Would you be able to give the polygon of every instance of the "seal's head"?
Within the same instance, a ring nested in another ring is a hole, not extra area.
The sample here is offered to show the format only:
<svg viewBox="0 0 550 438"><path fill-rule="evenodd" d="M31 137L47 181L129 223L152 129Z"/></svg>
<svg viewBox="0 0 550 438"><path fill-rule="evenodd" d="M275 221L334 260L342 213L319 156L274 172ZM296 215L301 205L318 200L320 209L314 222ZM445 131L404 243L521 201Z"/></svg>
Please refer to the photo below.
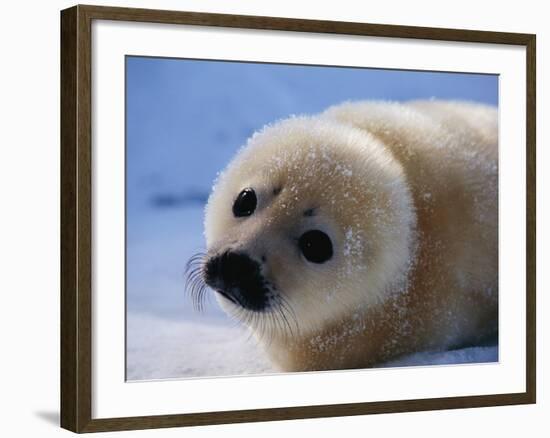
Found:
<svg viewBox="0 0 550 438"><path fill-rule="evenodd" d="M295 335L296 331L310 332L330 322L379 303L397 281L403 281L413 246L414 211L402 168L376 139L366 131L322 117L294 117L270 126L253 135L218 179L207 204L205 222L207 253L203 261L202 278L217 294L218 302L225 311L240 319L254 331L267 331L274 335Z"/></svg>

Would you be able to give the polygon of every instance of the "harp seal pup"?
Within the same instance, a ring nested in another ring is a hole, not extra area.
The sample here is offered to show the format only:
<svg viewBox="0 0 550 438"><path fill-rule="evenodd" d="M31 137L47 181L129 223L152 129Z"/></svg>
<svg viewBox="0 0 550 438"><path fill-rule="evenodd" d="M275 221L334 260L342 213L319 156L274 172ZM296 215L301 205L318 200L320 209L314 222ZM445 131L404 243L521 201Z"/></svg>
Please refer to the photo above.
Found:
<svg viewBox="0 0 550 438"><path fill-rule="evenodd" d="M245 324L261 342L274 366L283 371L329 370L371 367L407 353L472 345L498 332L498 128L496 108L475 103L430 100L401 103L370 101L348 102L329 108L320 115L293 117L269 125L253 135L217 179L205 210L205 232L207 251L202 264L202 276L225 311Z"/></svg>

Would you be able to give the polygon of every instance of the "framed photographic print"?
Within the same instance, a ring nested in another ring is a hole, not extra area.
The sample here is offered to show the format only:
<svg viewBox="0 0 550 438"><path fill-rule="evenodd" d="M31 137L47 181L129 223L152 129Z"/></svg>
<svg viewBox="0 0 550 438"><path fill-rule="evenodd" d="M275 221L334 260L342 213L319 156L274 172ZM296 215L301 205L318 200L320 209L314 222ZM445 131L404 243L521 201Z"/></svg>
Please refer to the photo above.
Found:
<svg viewBox="0 0 550 438"><path fill-rule="evenodd" d="M61 427L77 432L135 429L535 403L535 35L525 34L88 6L76 6L61 12Z"/></svg>

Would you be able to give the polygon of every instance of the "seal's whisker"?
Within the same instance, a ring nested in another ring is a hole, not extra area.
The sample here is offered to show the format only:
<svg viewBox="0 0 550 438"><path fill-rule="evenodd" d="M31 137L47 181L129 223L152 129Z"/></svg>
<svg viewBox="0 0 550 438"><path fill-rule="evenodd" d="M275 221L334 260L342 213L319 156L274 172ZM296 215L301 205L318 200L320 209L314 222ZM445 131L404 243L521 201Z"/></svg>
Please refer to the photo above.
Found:
<svg viewBox="0 0 550 438"><path fill-rule="evenodd" d="M283 322L284 320L284 325L286 326L291 337L295 336L294 335L292 328L285 314L284 309L283 307L278 307L277 310Z"/></svg>
<svg viewBox="0 0 550 438"><path fill-rule="evenodd" d="M298 321L295 313L292 307L284 296L279 295L279 299L280 303L281 313L288 325L291 336L297 335L300 331ZM295 334L292 327L293 326L296 332ZM292 321L292 325L291 327L290 321Z"/></svg>
<svg viewBox="0 0 550 438"><path fill-rule="evenodd" d="M272 310L270 311L270 315L272 323L275 327L278 332L282 333L286 333L290 327L286 318L283 311L282 304L278 299L276 305L272 306Z"/></svg>
<svg viewBox="0 0 550 438"><path fill-rule="evenodd" d="M276 327L276 330L273 330L273 326L269 332L269 343L273 342L275 332L283 332L283 329L280 318L278 318L278 307L276 312L270 312L271 317L272 325Z"/></svg>
<svg viewBox="0 0 550 438"><path fill-rule="evenodd" d="M190 257L186 264L185 275L185 289L192 301L194 309L202 312L204 305L204 299L207 288L207 286L203 277L203 270L207 253L199 252Z"/></svg>

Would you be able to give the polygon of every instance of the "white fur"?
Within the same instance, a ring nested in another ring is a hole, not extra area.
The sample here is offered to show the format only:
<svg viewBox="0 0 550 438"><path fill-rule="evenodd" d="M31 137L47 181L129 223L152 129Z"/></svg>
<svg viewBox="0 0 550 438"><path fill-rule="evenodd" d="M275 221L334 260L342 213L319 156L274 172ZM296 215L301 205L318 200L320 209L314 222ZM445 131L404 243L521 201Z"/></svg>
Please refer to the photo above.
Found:
<svg viewBox="0 0 550 438"><path fill-rule="evenodd" d="M205 233L209 255L232 247L244 249L256 259L268 255L262 272L285 298L300 337L313 337L329 326L354 320L363 321L368 311L410 291L410 271L416 268L418 247L433 253L433 263L444 267L435 271L447 277L440 280L449 287L463 290L496 288L493 280L484 277L495 276L497 211L496 111L490 107L456 102L415 102L404 104L381 102L356 102L336 106L315 117L293 117L265 127L251 137L216 182L206 208ZM334 247L334 258L322 264L309 263L300 253L296 240L303 232L314 228L323 230L331 237ZM218 297L221 307L247 322L254 331L265 330L277 333L290 328L267 316L251 316L222 297ZM253 187L258 196L258 206L253 216L235 219L231 208L236 197L244 187ZM455 340L463 325L454 324L440 337ZM456 207L470 213L455 211L448 198L457 195ZM303 211L315 207L316 216L304 218ZM430 221L434 224L433 231L418 226ZM281 193L275 196L272 189L282 187ZM446 250L438 252L437 244ZM449 262L457 265L447 269ZM479 260L471 258L478 253Z"/></svg>

